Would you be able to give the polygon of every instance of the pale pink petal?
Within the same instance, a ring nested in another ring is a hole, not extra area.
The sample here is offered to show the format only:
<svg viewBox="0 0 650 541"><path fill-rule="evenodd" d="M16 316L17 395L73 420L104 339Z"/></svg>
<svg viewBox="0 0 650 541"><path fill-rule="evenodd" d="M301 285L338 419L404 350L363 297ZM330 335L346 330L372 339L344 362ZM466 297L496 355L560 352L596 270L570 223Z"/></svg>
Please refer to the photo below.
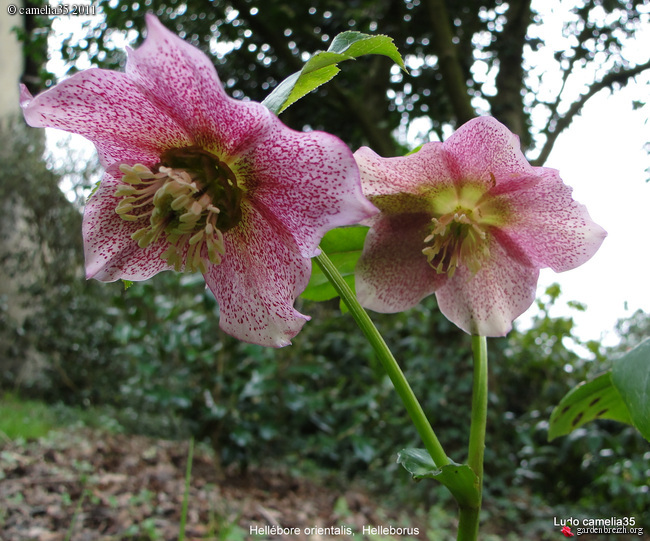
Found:
<svg viewBox="0 0 650 541"><path fill-rule="evenodd" d="M82 227L87 278L92 278L107 282L123 279L135 281L148 279L159 272L171 268L160 256L169 245L162 240L143 249L139 248L136 242L131 239L131 235L138 229L143 226L141 222L130 222L124 220L114 211L120 199L113 196L120 182L109 174L105 174L101 184L94 195L90 198L85 207Z"/></svg>
<svg viewBox="0 0 650 541"><path fill-rule="evenodd" d="M511 132L502 124L492 117L479 117L469 121L463 125L443 143L443 147L449 156L448 164L456 179L460 180L481 181L488 183L494 178L497 183L506 182L532 173L532 168L521 151L518 137Z"/></svg>
<svg viewBox="0 0 650 541"><path fill-rule="evenodd" d="M155 106L172 118L192 135L193 143L215 153L223 160L240 154L256 143L258 138L264 136L274 115L267 108L256 102L235 100L226 95L213 64L209 57L165 28L155 16L148 14L146 18L147 24L147 38L138 49L128 51L126 73Z"/></svg>
<svg viewBox="0 0 650 541"><path fill-rule="evenodd" d="M30 126L57 128L84 136L96 144L102 166L107 167L117 162L156 162L162 151L175 147L188 146L190 139L178 124L149 101L125 74L99 69L90 69L78 73L35 97L31 96L24 86L21 92L21 103L26 121Z"/></svg>
<svg viewBox="0 0 650 541"><path fill-rule="evenodd" d="M272 124L272 130L264 141L242 157L237 171L247 189L246 197L265 217L274 216L293 237L302 255L307 258L317 255L319 242L327 231L336 227L356 224L376 213L377 209L363 197L356 163L350 149L337 137L323 132L313 132L303 133L291 130L276 120Z"/></svg>
<svg viewBox="0 0 650 541"><path fill-rule="evenodd" d="M591 258L599 248L606 236L606 232L592 220L585 206L571 199L572 189L564 184L556 170L548 168L535 168L539 181L527 189L513 191L501 196L507 200L510 207L512 220L500 228L500 233L502 244L514 245L529 258L534 265L540 268L549 267L556 272L566 271L581 265Z"/></svg>
<svg viewBox="0 0 650 541"><path fill-rule="evenodd" d="M425 245L423 241L430 230L430 216L420 213L388 216L382 215L376 219L366 238L363 251L356 268L355 277L355 286L358 299L363 306L378 312L389 313L402 311L413 307L425 297L431 294L446 279L446 275L440 275L431 267L422 251Z"/></svg>
<svg viewBox="0 0 650 541"><path fill-rule="evenodd" d="M361 171L362 186L364 194L368 197L391 194L403 193L434 196L433 190L440 190L453 185L454 178L446 163L446 156L441 142L426 143L417 153L402 157L383 158L367 147L363 147L357 150L354 155Z"/></svg>
<svg viewBox="0 0 650 541"><path fill-rule="evenodd" d="M452 322L469 334L485 336L504 336L512 329L512 321L528 309L534 301L539 272L537 268L526 266L510 258L498 243L492 242L490 246L490 258L474 276L466 266L459 266L454 275L435 291L440 310Z"/></svg>
<svg viewBox="0 0 650 541"><path fill-rule="evenodd" d="M266 346L278 347L287 346L309 318L295 310L293 306L296 298L305 289L310 277L311 261L302 257L291 237L279 223L270 223L251 206L243 205L244 218L240 225L225 234L226 252L220 265L211 265L205 277L207 285L215 295L220 311L220 327L226 332L243 341Z"/></svg>

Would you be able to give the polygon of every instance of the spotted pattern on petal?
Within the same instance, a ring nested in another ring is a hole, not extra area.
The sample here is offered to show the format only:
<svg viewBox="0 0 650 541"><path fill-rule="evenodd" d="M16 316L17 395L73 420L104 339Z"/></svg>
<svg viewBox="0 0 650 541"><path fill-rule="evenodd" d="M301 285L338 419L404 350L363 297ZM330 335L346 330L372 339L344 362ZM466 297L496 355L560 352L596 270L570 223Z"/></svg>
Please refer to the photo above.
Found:
<svg viewBox="0 0 650 541"><path fill-rule="evenodd" d="M301 256L291 238L279 223L270 223L251 206L245 205L241 225L225 233L226 252L222 264L210 266L206 278L206 283L216 297L220 310L220 326L226 332L244 341L267 346L279 347L288 345L309 318L294 309L293 305L298 295L305 289L310 277L311 261Z"/></svg>
<svg viewBox="0 0 650 541"><path fill-rule="evenodd" d="M505 196L512 208L513 221L503 227L503 233L525 253L535 265L541 268L548 267L557 272L569 270L581 265L591 258L606 237L606 232L592 220L585 206L572 199L572 189L564 184L556 170L548 168L537 168L540 181L530 188L509 193Z"/></svg>
<svg viewBox="0 0 650 541"><path fill-rule="evenodd" d="M436 290L436 297L440 308L444 315L467 333L485 336L504 336L512 329L512 321L526 311L534 301L539 270L511 259L498 243L493 242L490 248L491 258L475 276L465 267L459 267L453 277Z"/></svg>
<svg viewBox="0 0 650 541"><path fill-rule="evenodd" d="M93 278L103 281L113 281L124 279L136 281L148 279L159 272L171 268L160 256L167 247L167 242L161 241L141 250L130 235L143 225L139 222L128 222L120 218L114 210L118 201L114 194L119 181L106 173L99 188L86 204L83 220L84 249L87 278Z"/></svg>
<svg viewBox="0 0 650 541"><path fill-rule="evenodd" d="M161 152L171 147L186 146L189 141L187 134L179 125L147 99L127 76L121 73L98 69L90 69L78 73L58 84L53 88L33 98L24 89L21 102L27 123L34 127L50 127L57 128L84 136L96 145L102 165L107 167L116 163L155 163Z"/></svg>
<svg viewBox="0 0 650 541"><path fill-rule="evenodd" d="M135 50L129 50L126 73L157 108L163 111L190 134L195 145L201 146L215 153L222 159L238 156L257 143L258 138L265 136L272 113L267 108L256 102L235 100L226 95L212 62L203 52L187 43L168 30L153 15L147 15L148 35L141 47Z"/></svg>
<svg viewBox="0 0 650 541"><path fill-rule="evenodd" d="M492 117L479 117L465 123L442 144L442 148L449 154L449 163L457 180L468 179L490 181L492 175L500 182L506 182L510 179L515 179L523 174L529 174L532 168L522 153L518 137L511 132L502 124Z"/></svg>
<svg viewBox="0 0 650 541"><path fill-rule="evenodd" d="M354 155L361 171L364 194L368 197L401 193L420 195L424 193L429 193L432 189L439 190L453 185L454 178L445 159L445 153L440 143L427 143L415 154L402 157L383 158L367 147L362 147L356 151Z"/></svg>
<svg viewBox="0 0 650 541"><path fill-rule="evenodd" d="M244 164L239 170L247 187L249 200L266 216L274 215L292 235L304 257L312 257L318 253L318 245L325 232L334 227L357 223L378 212L362 195L358 171L351 151L337 137L321 132L303 133L291 130L277 121L268 137L244 158Z"/></svg>
<svg viewBox="0 0 650 541"><path fill-rule="evenodd" d="M377 312L390 313L403 311L413 307L425 297L433 293L436 288L446 280L446 276L437 274L422 253L422 241L429 232L430 216L423 214L409 214L398 216L389 216L381 215L367 235L362 255L356 270L356 293L362 305Z"/></svg>

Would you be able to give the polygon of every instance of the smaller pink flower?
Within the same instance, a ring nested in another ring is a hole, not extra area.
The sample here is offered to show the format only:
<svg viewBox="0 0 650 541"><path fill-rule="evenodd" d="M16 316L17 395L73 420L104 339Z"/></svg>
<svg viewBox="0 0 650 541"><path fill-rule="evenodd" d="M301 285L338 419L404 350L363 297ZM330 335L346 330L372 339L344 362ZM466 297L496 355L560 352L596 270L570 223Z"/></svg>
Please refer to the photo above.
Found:
<svg viewBox="0 0 650 541"><path fill-rule="evenodd" d="M210 58L166 29L153 15L147 15L147 39L138 50L129 50L125 73L96 69L84 70L34 98L23 86L21 104L27 124L36 127L53 127L83 135L94 143L106 172L100 186L85 208L83 230L87 277L103 281L144 280L163 270L201 272L219 304L221 329L244 341L275 347L287 345L309 318L294 309L294 302L308 284L312 257L319 253L318 244L328 229L354 224L377 212L362 195L358 170L351 151L335 136L321 132L300 133L288 128L263 105L250 101L238 101L227 96Z"/></svg>
<svg viewBox="0 0 650 541"><path fill-rule="evenodd" d="M521 152L518 138L494 118L481 116L464 124L444 143L434 142L426 144L416 153L404 157L382 158L364 146L355 153L364 193L381 212L363 223L371 226L356 270L356 290L362 306L380 312L399 312L412 307L434 292L442 313L467 333L486 336L503 336L511 330L513 321L534 303L539 269L549 267L558 272L575 268L591 258L604 240L606 232L592 221L585 207L572 199L571 192L554 169L531 166Z"/></svg>

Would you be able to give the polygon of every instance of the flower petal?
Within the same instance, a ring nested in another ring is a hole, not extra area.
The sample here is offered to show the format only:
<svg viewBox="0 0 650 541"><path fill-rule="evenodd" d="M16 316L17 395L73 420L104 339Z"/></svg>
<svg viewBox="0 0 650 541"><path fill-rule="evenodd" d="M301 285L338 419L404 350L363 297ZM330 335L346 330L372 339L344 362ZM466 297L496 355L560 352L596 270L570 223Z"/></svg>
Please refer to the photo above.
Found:
<svg viewBox="0 0 650 541"><path fill-rule="evenodd" d="M220 310L220 326L224 331L241 340L260 345L278 347L287 346L309 318L292 308L295 300L306 287L310 277L311 261L302 257L289 234L277 223L270 223L250 205L245 205L243 219L240 225L225 234L226 252L220 265L211 265L205 277L207 285L216 297Z"/></svg>
<svg viewBox="0 0 650 541"><path fill-rule="evenodd" d="M100 186L87 203L84 212L82 231L83 235L86 272L86 277L108 282L123 279L137 281L147 279L161 271L172 268L160 256L169 244L162 240L143 249L139 248L136 242L131 239L131 235L143 225L139 222L124 221L114 210L120 199L114 196L117 186L122 183L109 174L105 174Z"/></svg>
<svg viewBox="0 0 650 541"><path fill-rule="evenodd" d="M425 245L423 241L430 229L430 215L420 213L394 216L381 215L375 221L366 238L362 254L357 264L355 275L355 286L358 299L362 306L378 312L388 313L399 312L413 307L430 294L446 280L446 276L437 274L421 251Z"/></svg>
<svg viewBox="0 0 650 541"><path fill-rule="evenodd" d="M501 227L499 234L503 246L514 245L529 258L534 265L540 268L549 267L556 272L570 270L584 263L594 255L607 235L605 231L592 220L586 208L572 199L572 189L564 184L556 170L548 168L535 168L540 181L531 186L502 195L509 204L513 220Z"/></svg>
<svg viewBox="0 0 650 541"><path fill-rule="evenodd" d="M454 275L435 291L441 312L450 320L467 333L489 337L504 336L512 329L512 321L528 309L534 301L539 272L537 268L524 265L512 259L496 241L490 244L490 258L484 262L480 270L474 275L466 266L459 266Z"/></svg>
<svg viewBox="0 0 650 541"><path fill-rule="evenodd" d="M122 163L129 162L155 163L161 152L169 148L188 145L190 140L181 127L151 103L128 77L121 73L98 69L90 69L78 73L35 97L31 96L24 86L21 91L21 103L26 121L30 126L57 128L84 136L96 145L102 165L107 167L117 162Z"/></svg>
<svg viewBox="0 0 650 541"><path fill-rule="evenodd" d="M442 189L453 185L454 179L450 170L446 165L446 158L442 143L436 142L424 144L418 152L402 157L383 158L367 147L362 147L355 152L354 156L361 170L363 191L367 197L390 194L405 193L417 195L430 194L432 189Z"/></svg>
<svg viewBox="0 0 650 541"><path fill-rule="evenodd" d="M492 117L479 117L466 122L443 143L444 150L448 153L449 165L455 177L460 180L483 181L490 184L493 178L499 183L517 179L522 175L530 175L533 169L528 162L521 151L518 137L502 124Z"/></svg>
<svg viewBox="0 0 650 541"><path fill-rule="evenodd" d="M256 142L257 137L264 136L274 115L264 106L256 102L235 100L226 95L215 68L209 57L165 28L155 16L148 14L146 18L147 24L147 38L137 50L128 50L126 73L155 106L172 118L192 136L193 143L214 152L223 160L239 155Z"/></svg>
<svg viewBox="0 0 650 541"><path fill-rule="evenodd" d="M275 216L292 235L302 255L309 258L318 254L318 244L327 231L336 227L356 224L376 213L377 209L363 196L356 162L349 148L337 137L323 132L301 133L288 128L276 119L267 137L256 147L242 157L238 172L247 190L247 197L265 217Z"/></svg>

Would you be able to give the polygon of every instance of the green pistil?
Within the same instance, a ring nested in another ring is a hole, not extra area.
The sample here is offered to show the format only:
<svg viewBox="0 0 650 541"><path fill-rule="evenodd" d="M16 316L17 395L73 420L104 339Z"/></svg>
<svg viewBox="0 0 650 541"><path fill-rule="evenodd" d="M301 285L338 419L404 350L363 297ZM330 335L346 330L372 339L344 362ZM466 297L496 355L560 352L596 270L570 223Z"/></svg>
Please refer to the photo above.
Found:
<svg viewBox="0 0 650 541"><path fill-rule="evenodd" d="M160 256L178 271L207 272L207 263L219 264L225 251L223 233L237 225L241 220L241 205L242 193L234 174L228 166L206 151L193 147L174 149L164 153L155 173L140 163L132 167L125 165L120 166L123 183L115 190L115 196L121 198L115 209L117 214L126 221L144 221L143 226L130 236L143 249L162 238L166 240L168 247Z"/></svg>
<svg viewBox="0 0 650 541"><path fill-rule="evenodd" d="M186 147L178 149L171 149L163 153L161 157L161 163L176 170L185 171L191 178L195 179L201 190L200 195L207 194L219 208L220 212L216 225L223 233L234 227L241 221L241 203L243 192L232 169L225 163L209 152L198 147Z"/></svg>

